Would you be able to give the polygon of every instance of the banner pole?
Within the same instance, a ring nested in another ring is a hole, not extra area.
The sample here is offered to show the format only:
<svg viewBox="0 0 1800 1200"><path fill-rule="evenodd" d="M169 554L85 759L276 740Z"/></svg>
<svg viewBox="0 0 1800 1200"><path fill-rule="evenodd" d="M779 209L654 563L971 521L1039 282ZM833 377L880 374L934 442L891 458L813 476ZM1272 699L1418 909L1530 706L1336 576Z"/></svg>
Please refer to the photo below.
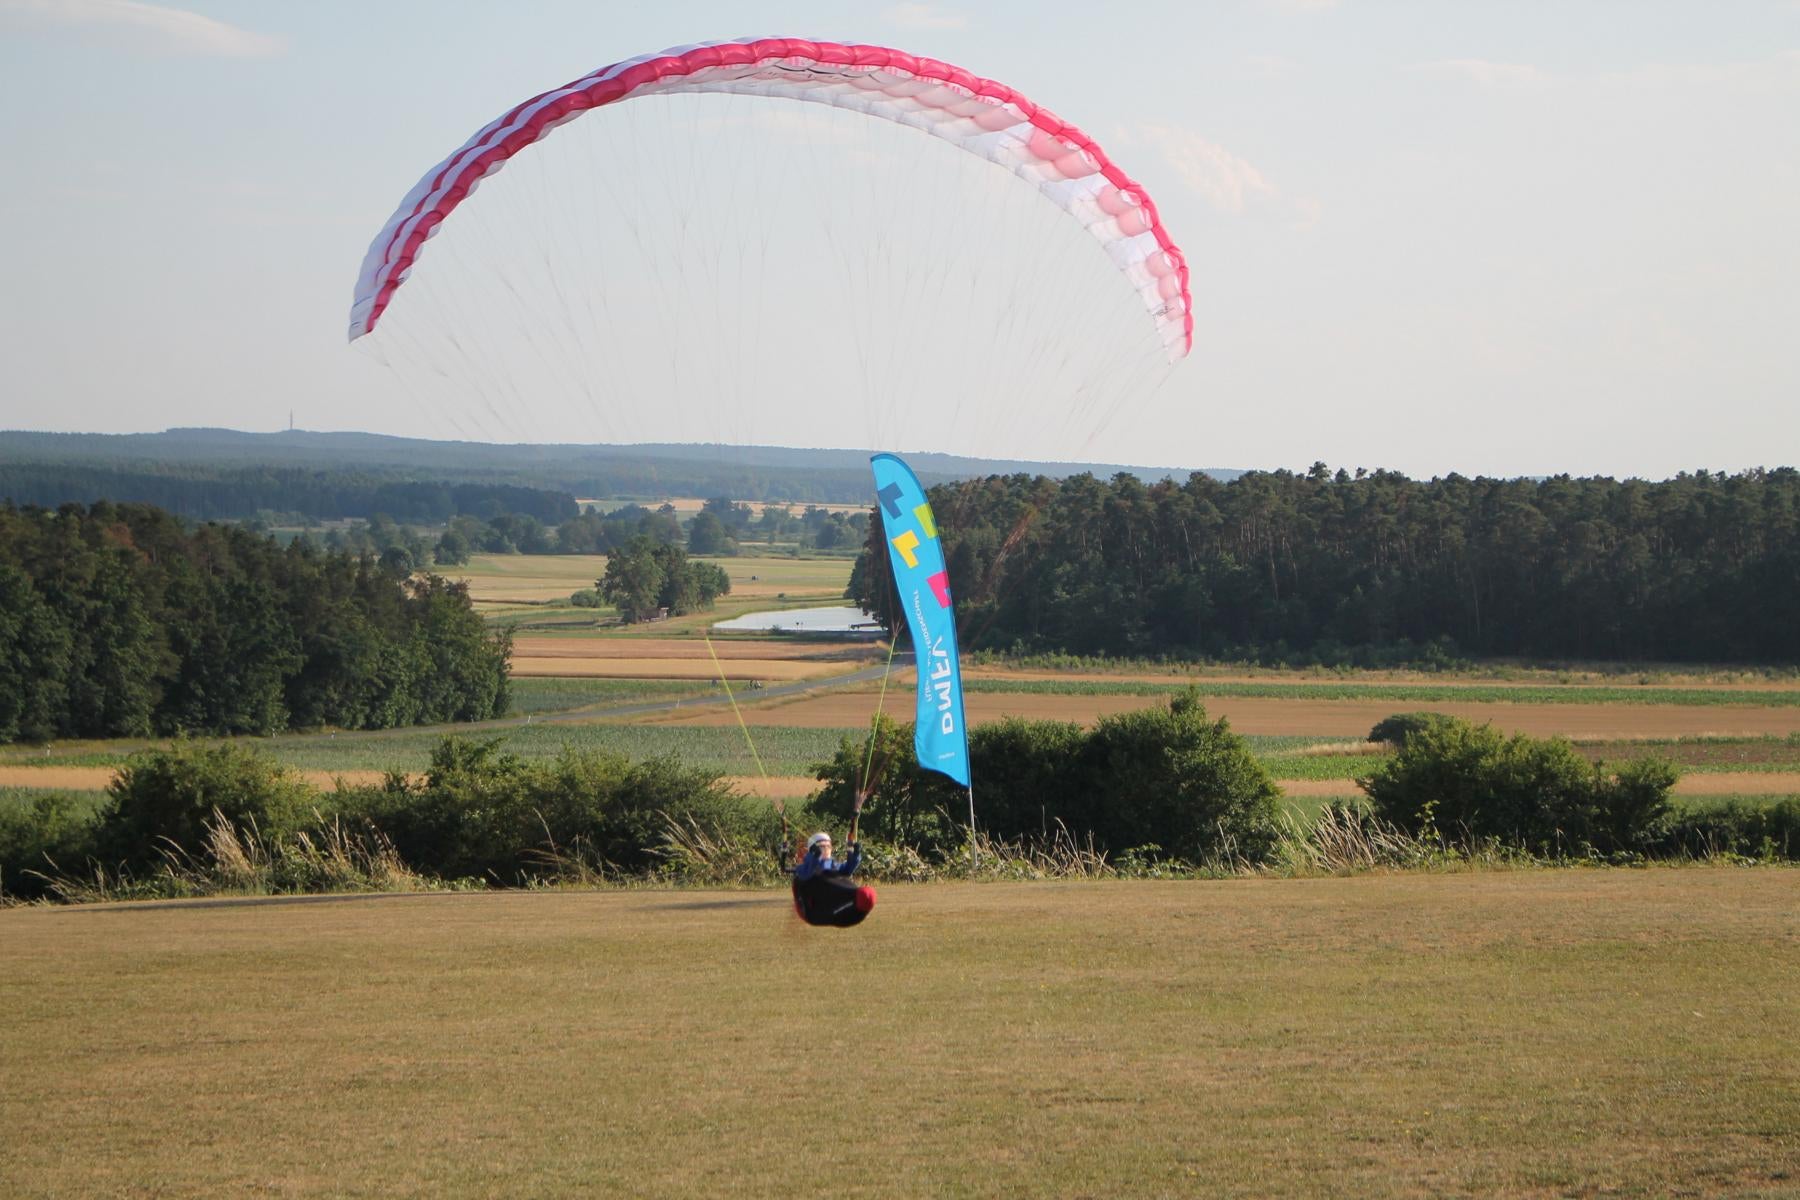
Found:
<svg viewBox="0 0 1800 1200"><path fill-rule="evenodd" d="M979 868L979 853L975 827L975 812L973 800L972 781L968 788L969 810L969 825L971 844L972 868Z"/></svg>

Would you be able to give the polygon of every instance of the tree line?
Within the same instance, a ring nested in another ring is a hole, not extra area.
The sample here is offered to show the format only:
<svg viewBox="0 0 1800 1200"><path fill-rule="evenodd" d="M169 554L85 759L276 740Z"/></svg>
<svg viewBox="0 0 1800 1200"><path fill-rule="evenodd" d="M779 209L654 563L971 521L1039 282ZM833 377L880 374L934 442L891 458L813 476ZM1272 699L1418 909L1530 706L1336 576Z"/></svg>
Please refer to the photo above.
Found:
<svg viewBox="0 0 1800 1200"><path fill-rule="evenodd" d="M48 509L0 506L0 741L186 733L267 734L293 727L375 728L493 718L507 710L509 638L487 632L464 587L433 576L418 578L373 558L323 551L302 540L286 546L238 527L208 524L191 529L169 513L148 505L101 503Z"/></svg>
<svg viewBox="0 0 1800 1200"><path fill-rule="evenodd" d="M859 511L848 514L809 505L799 512L786 505L768 505L758 514L749 504L714 497L684 525L673 506L665 503L653 510L633 503L603 513L593 507L554 526L527 515L507 514L484 519L472 516L454 516L436 540L379 514L364 525L326 533L321 540L328 547L370 551L379 556L398 547L417 565L462 565L473 553L615 555L642 539L703 556L733 556L778 542L811 551L843 552L864 542L867 515Z"/></svg>
<svg viewBox="0 0 1800 1200"><path fill-rule="evenodd" d="M1577 659L1792 663L1800 661L1800 473L1793 468L1684 474L1663 482L1561 476L1540 480L1449 477L1419 482L1390 471L1349 473L1317 464L1307 473L1253 472L1226 483L1204 475L1146 485L1137 478L999 476L931 488L966 647L1343 663L1451 655ZM892 583L877 521L854 570L850 596L891 626Z"/></svg>
<svg viewBox="0 0 1800 1200"><path fill-rule="evenodd" d="M399 521L440 525L458 514L489 518L512 513L555 525L580 512L574 496L565 491L491 482L448 482L397 477L393 472L265 466L219 466L184 463L101 464L0 461L0 496L17 504L55 507L64 503L109 500L151 504L186 518L201 520L246 519L263 512L316 521L367 518L379 513Z"/></svg>

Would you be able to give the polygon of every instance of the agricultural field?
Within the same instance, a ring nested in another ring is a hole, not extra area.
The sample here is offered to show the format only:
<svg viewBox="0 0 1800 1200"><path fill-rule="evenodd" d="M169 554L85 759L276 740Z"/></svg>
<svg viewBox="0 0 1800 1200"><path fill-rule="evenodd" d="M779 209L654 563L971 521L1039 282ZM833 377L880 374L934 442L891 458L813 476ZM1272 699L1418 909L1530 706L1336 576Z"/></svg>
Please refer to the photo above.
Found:
<svg viewBox="0 0 1800 1200"><path fill-rule="evenodd" d="M603 513L609 513L634 504L654 511L665 504L670 505L684 522L699 513L708 501L702 497L673 497L653 500L605 499L577 499L577 503L584 509L592 508ZM732 502L748 506L755 518L760 518L766 508L786 508L798 515L810 507L841 514L850 514L868 511L868 505L797 501L736 500Z"/></svg>
<svg viewBox="0 0 1800 1200"><path fill-rule="evenodd" d="M873 918L851 933L800 926L781 893L633 891L341 897L0 910L0 1067L7 1189L16 1193L373 1196L786 1194L795 1188L797 1148L817 1144L822 1085L848 1108L828 1173L846 1194L867 1197L1141 1195L1791 1195L1800 1173L1800 1058L1779 1052L1800 983L1800 933L1792 869L1694 868L1635 870L1540 870L1319 879L884 886ZM831 987L797 1000L797 968L829 959Z"/></svg>
<svg viewBox="0 0 1800 1200"><path fill-rule="evenodd" d="M1419 695L1406 699L1313 699L1307 696L1205 696L1207 712L1227 719L1241 734L1298 735L1337 740L1362 737L1381 719L1396 712L1423 708L1494 725L1508 732L1624 740L1709 735L1753 738L1800 733L1800 705L1789 703L1628 704L1603 698L1589 701L1572 694L1550 702L1467 701L1446 696ZM1010 717L1091 723L1100 717L1166 701L1166 691L1014 691L969 690L964 702L970 724ZM878 704L878 692L862 687L760 705L748 716L754 723L795 726L867 725ZM671 714L664 721L696 725L731 718L729 714L699 712ZM911 672L896 672L888 687L890 703L898 690L903 705L913 686Z"/></svg>
<svg viewBox="0 0 1800 1200"><path fill-rule="evenodd" d="M1399 710L1426 709L1490 721L1503 730L1572 737L1588 756L1613 762L1651 752L1675 761L1684 773L1676 792L1685 798L1800 795L1800 688L1791 679L1662 674L1628 685L1614 675L1583 673L1564 683L1546 672L1518 672L1509 679L1365 672L1348 677L1300 672L1008 670L990 665L971 670L967 708L972 723L1012 716L1091 723L1102 715L1158 704L1190 682L1201 691L1210 714L1227 718L1297 804L1356 795L1355 779L1376 769L1388 750L1362 740L1377 721ZM830 757L842 737L860 738L877 709L905 720L915 678L909 666L895 666L881 694L885 646L862 642L738 636L709 639L657 623L644 635L569 637L522 633L515 638L514 717L474 727L281 735L255 743L317 781L373 779L386 770L419 772L444 732L505 737L508 749L529 759L551 758L565 747L616 751L639 757L666 753L734 778L755 794L797 796L811 789L811 766ZM0 786L101 788L125 755L145 741L0 748ZM790 586L820 565L773 560L792 573L773 577L771 585ZM737 707L726 704L721 675L729 682Z"/></svg>
<svg viewBox="0 0 1800 1200"><path fill-rule="evenodd" d="M605 574L607 558L599 555L520 555L478 554L462 567L444 569L446 577L466 582L476 609L492 622L542 635L590 638L603 632L608 637L662 637L677 633L699 636L714 623L760 610L842 603L853 560L841 557L738 556L703 559L721 566L732 580L732 589L712 610L631 627L612 625L616 615L611 607L581 608L568 603L573 593L594 587Z"/></svg>
<svg viewBox="0 0 1800 1200"><path fill-rule="evenodd" d="M518 679L590 679L602 677L643 681L717 681L722 677L734 681L787 681L820 679L881 662L883 652L869 643L800 639L745 641L719 637L709 645L705 635L690 638L574 639L520 634L514 641L513 674Z"/></svg>

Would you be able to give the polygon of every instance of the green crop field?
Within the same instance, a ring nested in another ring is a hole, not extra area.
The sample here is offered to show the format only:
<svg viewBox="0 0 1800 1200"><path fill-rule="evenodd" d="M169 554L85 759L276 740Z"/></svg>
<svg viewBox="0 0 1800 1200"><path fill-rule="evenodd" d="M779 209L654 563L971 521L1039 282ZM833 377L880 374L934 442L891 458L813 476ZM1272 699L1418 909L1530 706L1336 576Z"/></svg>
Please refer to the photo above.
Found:
<svg viewBox="0 0 1800 1200"><path fill-rule="evenodd" d="M75 812L96 811L109 800L108 794L102 790L51 789L8 786L0 788L0 816L25 808L48 791L59 791L60 795L72 800Z"/></svg>
<svg viewBox="0 0 1800 1200"><path fill-rule="evenodd" d="M1195 687L1203 697L1287 699L1313 701L1344 700L1381 700L1428 705L1434 702L1545 704L1656 704L1661 705L1791 707L1800 706L1800 689L1763 690L1644 686L1446 684L1325 682L1316 683L1213 681L1200 675L1188 681L1168 682L1153 680L1058 680L969 677L964 680L967 692L1067 695L1124 695L1167 696Z"/></svg>
<svg viewBox="0 0 1800 1200"><path fill-rule="evenodd" d="M523 677L511 679L511 714L520 715L559 712L585 708L722 694L719 684L713 681L545 677Z"/></svg>
<svg viewBox="0 0 1800 1200"><path fill-rule="evenodd" d="M781 1195L825 1191L859 1197L1428 1195L1791 1196L1800 1177L1800 1058L1785 1052L1800 976L1794 869L1692 868L1366 876L1342 879L885 886L870 921L850 932L800 927L781 893L630 891L352 897L0 911L0 1073L6 1192L21 1195L177 1194L187 1196Z"/></svg>

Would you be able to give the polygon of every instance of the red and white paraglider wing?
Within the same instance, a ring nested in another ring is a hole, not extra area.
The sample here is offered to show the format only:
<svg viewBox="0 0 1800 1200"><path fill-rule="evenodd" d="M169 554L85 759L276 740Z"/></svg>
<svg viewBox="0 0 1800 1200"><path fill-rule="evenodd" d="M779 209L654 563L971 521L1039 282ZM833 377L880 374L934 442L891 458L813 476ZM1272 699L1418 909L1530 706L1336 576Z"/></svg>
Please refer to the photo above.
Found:
<svg viewBox="0 0 1800 1200"><path fill-rule="evenodd" d="M1188 264L1160 222L1155 205L1142 187L1126 176L1091 138L1006 86L941 62L884 47L765 37L684 47L617 63L527 101L490 123L418 182L374 240L359 273L349 332L352 341L372 331L431 236L478 184L521 150L588 110L644 95L717 92L776 97L838 106L923 130L1012 171L1082 223L1136 287L1171 359L1183 357L1193 346Z"/></svg>

